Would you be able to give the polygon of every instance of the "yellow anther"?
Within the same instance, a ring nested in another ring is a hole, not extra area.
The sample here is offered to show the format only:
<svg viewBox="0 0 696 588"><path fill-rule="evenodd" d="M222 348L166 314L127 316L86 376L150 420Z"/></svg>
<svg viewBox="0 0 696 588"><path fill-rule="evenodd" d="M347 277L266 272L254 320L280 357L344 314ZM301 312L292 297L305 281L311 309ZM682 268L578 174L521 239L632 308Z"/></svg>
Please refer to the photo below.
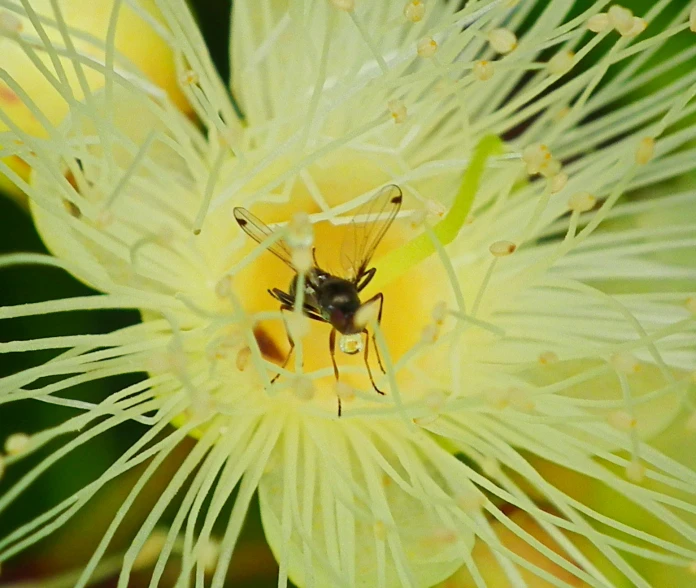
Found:
<svg viewBox="0 0 696 588"><path fill-rule="evenodd" d="M552 351L548 351L540 354L538 359L540 364L545 365L549 365L555 363L559 361L559 359L556 353Z"/></svg>
<svg viewBox="0 0 696 588"><path fill-rule="evenodd" d="M588 192L578 192L570 197L568 201L568 206L571 211L580 213L587 212L593 209L596 203L596 197Z"/></svg>
<svg viewBox="0 0 696 588"><path fill-rule="evenodd" d="M634 26L633 13L628 9L619 5L614 5L609 8L608 14L609 20L614 29L622 35L628 34Z"/></svg>
<svg viewBox="0 0 696 588"><path fill-rule="evenodd" d="M488 33L488 41L493 49L499 53L504 54L510 53L512 51L517 47L518 41L516 35L510 30L503 28L499 28L493 30Z"/></svg>
<svg viewBox="0 0 696 588"><path fill-rule="evenodd" d="M251 356L251 349L247 346L243 346L237 353L235 364L239 371L244 371L249 364Z"/></svg>
<svg viewBox="0 0 696 588"><path fill-rule="evenodd" d="M645 137L641 139L641 140L636 151L636 163L643 165L647 164L654 156L655 144L655 140L650 137Z"/></svg>
<svg viewBox="0 0 696 588"><path fill-rule="evenodd" d="M7 437L4 448L6 453L9 455L17 455L23 452L29 444L30 438L26 433L15 433Z"/></svg>
<svg viewBox="0 0 696 588"><path fill-rule="evenodd" d="M620 373L628 375L634 374L640 371L641 365L638 359L633 354L626 352L620 352L611 356L610 360L610 364Z"/></svg>
<svg viewBox="0 0 696 588"><path fill-rule="evenodd" d="M522 153L522 159L527 166L527 173L531 175L540 173L542 166L552 160L552 156L548 146L541 144L532 144L525 148Z"/></svg>
<svg viewBox="0 0 696 588"><path fill-rule="evenodd" d="M492 62L485 60L480 60L475 62L473 68L473 73L478 80L484 81L488 80L493 76L494 72L494 68Z"/></svg>
<svg viewBox="0 0 696 588"><path fill-rule="evenodd" d="M199 83L200 79L197 73L193 70L188 69L181 76L180 80L183 86L187 86L194 85Z"/></svg>
<svg viewBox="0 0 696 588"><path fill-rule="evenodd" d="M388 104L388 108L390 112L392 117L397 124L405 121L407 117L407 108L401 100L391 100Z"/></svg>
<svg viewBox="0 0 696 588"><path fill-rule="evenodd" d="M561 75L566 73L571 70L574 64L575 54L573 51L561 51L552 57L547 64L547 68L550 74L555 75Z"/></svg>
<svg viewBox="0 0 696 588"><path fill-rule="evenodd" d="M644 31L647 27L647 22L644 18L633 16L633 24L631 28L627 32L622 34L622 36L630 38L635 37Z"/></svg>
<svg viewBox="0 0 696 588"><path fill-rule="evenodd" d="M589 18L587 22L587 28L591 31L597 33L604 32L611 28L612 24L609 17L607 13L598 13Z"/></svg>
<svg viewBox="0 0 696 588"><path fill-rule="evenodd" d="M616 411L609 414L607 418L608 423L613 427L618 430L626 432L634 429L637 425L637 419L632 415L624 411Z"/></svg>
<svg viewBox="0 0 696 588"><path fill-rule="evenodd" d="M490 245L489 250L492 255L496 257L503 257L508 256L515 252L517 245L509 241L503 240L498 241Z"/></svg>
<svg viewBox="0 0 696 588"><path fill-rule="evenodd" d="M417 53L420 57L427 58L432 57L436 52L438 48L437 42L431 37L427 37L420 40L417 45Z"/></svg>
<svg viewBox="0 0 696 588"><path fill-rule="evenodd" d="M346 12L350 12L354 10L355 6L355 0L330 0L332 5L338 9Z"/></svg>
<svg viewBox="0 0 696 588"><path fill-rule="evenodd" d="M16 15L6 10L0 10L0 31L8 35L16 35L22 32L23 28L22 23Z"/></svg>
<svg viewBox="0 0 696 588"><path fill-rule="evenodd" d="M692 8L689 15L689 25L690 31L695 32L696 32L696 3Z"/></svg>
<svg viewBox="0 0 696 588"><path fill-rule="evenodd" d="M425 14L425 4L420 0L413 0L405 5L403 13L406 19L410 21L415 23L420 21L424 18Z"/></svg>
<svg viewBox="0 0 696 588"><path fill-rule="evenodd" d="M551 193L555 194L561 191L567 184L569 178L567 174L561 172L551 177L550 181L550 185Z"/></svg>

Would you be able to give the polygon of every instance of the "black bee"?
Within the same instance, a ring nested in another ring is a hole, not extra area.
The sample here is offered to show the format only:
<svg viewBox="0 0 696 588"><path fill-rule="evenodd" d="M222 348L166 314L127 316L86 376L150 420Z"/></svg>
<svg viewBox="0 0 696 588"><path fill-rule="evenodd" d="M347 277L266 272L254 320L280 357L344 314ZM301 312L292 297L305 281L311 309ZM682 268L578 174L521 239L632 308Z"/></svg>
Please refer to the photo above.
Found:
<svg viewBox="0 0 696 588"><path fill-rule="evenodd" d="M335 357L336 331L345 336L365 334L364 359L373 388L380 394L385 394L376 385L368 360L370 334L364 325L355 323L356 314L361 307L375 303L379 304L376 322L381 323L384 295L379 293L363 303L360 299L360 292L370 283L377 269L368 267L375 251L400 210L403 198L401 189L395 185L388 185L375 194L354 216L342 248L342 255L348 260L349 272L344 278L320 269L313 248L314 264L305 276L303 312L311 319L330 324L329 348L336 380L340 379ZM240 227L257 242L261 243L273 233L272 229L244 208L236 207L233 213ZM275 288L267 291L281 303L281 311L294 309L298 277L297 272L290 284L288 292ZM295 271L290 248L283 239L279 239L267 248ZM282 366L287 366L295 344L289 333L290 350ZM381 371L385 372L373 333L372 337ZM360 351L359 345L352 349L341 347L345 353L354 354ZM338 397L338 416L341 416L341 401ZM277 374L272 380L273 383L281 374Z"/></svg>

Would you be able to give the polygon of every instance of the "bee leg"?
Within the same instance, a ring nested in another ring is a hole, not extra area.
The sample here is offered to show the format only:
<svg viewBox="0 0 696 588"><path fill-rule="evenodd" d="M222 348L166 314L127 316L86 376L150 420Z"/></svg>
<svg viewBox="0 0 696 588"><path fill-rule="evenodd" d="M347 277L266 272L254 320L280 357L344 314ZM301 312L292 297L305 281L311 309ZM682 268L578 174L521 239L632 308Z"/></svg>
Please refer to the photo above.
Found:
<svg viewBox="0 0 696 588"><path fill-rule="evenodd" d="M284 319L283 321L285 325L286 332L290 346L288 353L280 369L285 369L290 359L295 346L294 340L293 339L288 328L287 324ZM280 309L281 313L285 310L293 310L291 306L283 304ZM276 380L280 377L281 373L279 371L271 380L271 384L275 383Z"/></svg>
<svg viewBox="0 0 696 588"><path fill-rule="evenodd" d="M332 327L329 337L329 346L333 369L336 381L337 383L339 380L339 373L335 358L336 332L337 331ZM342 413L342 408L340 396L337 395L338 413L338 417L340 417Z"/></svg>
<svg viewBox="0 0 696 588"><path fill-rule="evenodd" d="M376 386L370 365L368 360L369 350L369 344L370 336L368 330L364 328L363 332L365 335L365 345L364 360L368 373L372 386L376 392L382 395L386 394ZM377 349L376 343L374 348ZM381 361L380 364L381 367Z"/></svg>

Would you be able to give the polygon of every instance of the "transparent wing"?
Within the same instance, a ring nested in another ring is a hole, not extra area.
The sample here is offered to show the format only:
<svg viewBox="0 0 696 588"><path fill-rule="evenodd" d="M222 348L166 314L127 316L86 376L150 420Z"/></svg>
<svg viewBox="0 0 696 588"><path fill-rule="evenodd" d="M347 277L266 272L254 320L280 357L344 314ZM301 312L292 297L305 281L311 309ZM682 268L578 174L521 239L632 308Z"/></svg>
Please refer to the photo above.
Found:
<svg viewBox="0 0 696 588"><path fill-rule="evenodd" d="M233 211L234 216L237 222L244 232L258 243L261 243L273 234L273 230L246 209L241 207L235 207ZM268 246L268 250L279 258L293 269L291 258L291 252L284 240L281 238Z"/></svg>
<svg viewBox="0 0 696 588"><path fill-rule="evenodd" d="M403 197L401 189L395 185L388 185L381 189L356 212L345 236L341 250L341 258L344 269L350 273L348 278L357 283L366 271L374 252L394 220L400 209Z"/></svg>

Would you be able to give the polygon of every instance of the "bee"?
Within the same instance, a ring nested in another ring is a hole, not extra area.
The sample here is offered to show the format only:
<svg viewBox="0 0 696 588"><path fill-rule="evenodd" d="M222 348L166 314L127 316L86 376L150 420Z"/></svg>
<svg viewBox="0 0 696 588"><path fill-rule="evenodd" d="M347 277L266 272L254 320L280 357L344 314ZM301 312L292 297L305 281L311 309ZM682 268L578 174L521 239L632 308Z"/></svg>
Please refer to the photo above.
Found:
<svg viewBox="0 0 696 588"><path fill-rule="evenodd" d="M385 394L376 385L368 359L370 334L365 325L356 321L357 312L368 305L378 304L377 323L381 324L384 296L381 292L362 303L359 295L375 276L376 268L369 266L375 251L399 212L403 198L401 189L395 185L388 185L380 190L358 210L351 220L340 252L347 268L345 275L336 275L320 268L313 248L313 266L305 275L303 312L308 318L331 325L329 337L329 348L335 379L339 382L339 372L336 360L336 333L341 333L341 350L348 354L355 354L364 348L364 361L373 389L381 395ZM269 294L280 303L280 311L294 311L298 281L298 274L292 262L292 251L282 237L269 246L268 250L280 259L295 272L287 292L277 288L268 289ZM243 231L258 243L265 241L274 231L245 208L235 207L234 217ZM296 344L288 331L290 349L281 367L286 368ZM372 339L380 369L385 372L373 332ZM341 401L338 397L338 416L341 416ZM346 344L355 341L356 335L360 343L356 345ZM270 382L276 382L279 372ZM362 335L366 337L362 346Z"/></svg>

